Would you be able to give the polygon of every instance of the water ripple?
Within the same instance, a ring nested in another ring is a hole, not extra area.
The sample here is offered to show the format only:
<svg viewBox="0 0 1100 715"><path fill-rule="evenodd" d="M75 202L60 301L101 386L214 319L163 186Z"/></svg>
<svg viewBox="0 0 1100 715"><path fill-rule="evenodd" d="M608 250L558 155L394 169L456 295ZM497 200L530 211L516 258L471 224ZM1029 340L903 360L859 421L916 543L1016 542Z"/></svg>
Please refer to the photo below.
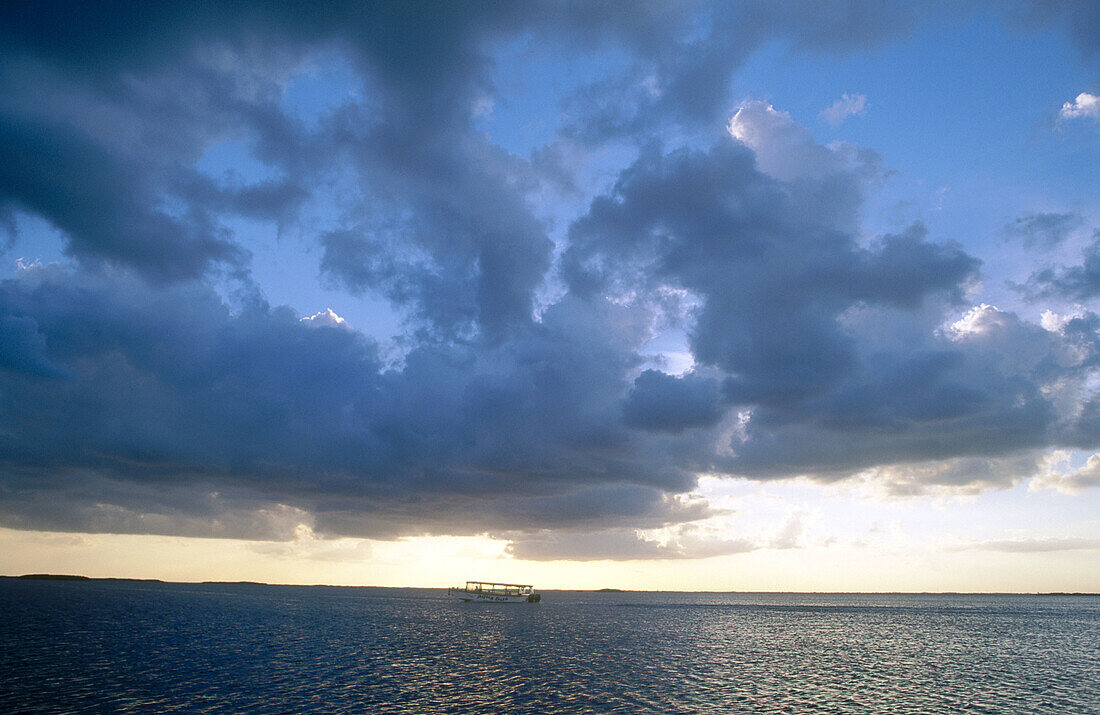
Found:
<svg viewBox="0 0 1100 715"><path fill-rule="evenodd" d="M547 593L542 604L510 606L450 603L431 590L221 585L41 582L0 580L0 712L335 712L421 713L484 712L533 713L915 713L1100 713L1100 597L736 594L645 594Z"/></svg>

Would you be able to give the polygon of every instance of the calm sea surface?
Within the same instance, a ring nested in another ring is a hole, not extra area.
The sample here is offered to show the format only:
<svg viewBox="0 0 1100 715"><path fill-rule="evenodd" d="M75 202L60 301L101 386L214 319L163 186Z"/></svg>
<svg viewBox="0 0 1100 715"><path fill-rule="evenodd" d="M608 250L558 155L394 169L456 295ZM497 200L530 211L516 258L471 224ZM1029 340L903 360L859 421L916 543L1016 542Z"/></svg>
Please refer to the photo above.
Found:
<svg viewBox="0 0 1100 715"><path fill-rule="evenodd" d="M440 590L107 582L55 582L0 579L0 712L303 712L699 713L720 712L811 713L1100 713L1100 596L857 595L545 592L540 604L495 605L448 602Z"/></svg>

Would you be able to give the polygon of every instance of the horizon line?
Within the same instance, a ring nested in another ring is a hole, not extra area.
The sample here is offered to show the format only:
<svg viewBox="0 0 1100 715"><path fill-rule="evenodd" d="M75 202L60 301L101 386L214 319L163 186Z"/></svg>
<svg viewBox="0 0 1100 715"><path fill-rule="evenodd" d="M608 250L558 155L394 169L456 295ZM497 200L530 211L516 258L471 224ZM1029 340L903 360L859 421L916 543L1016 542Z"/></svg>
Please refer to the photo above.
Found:
<svg viewBox="0 0 1100 715"><path fill-rule="evenodd" d="M1100 596L1100 592L1028 591L825 591L821 590L807 591L757 590L673 590L603 587L590 589L582 588L553 588L544 590L564 592L662 593L765 594L814 595L895 595L1026 596ZM176 581L154 578L128 577L96 577L73 574L29 573L18 575L0 575L0 579L85 582L92 581L152 583L190 585L238 585L349 588L430 589L447 590L447 586L395 586L362 584L286 583L272 583L247 580L222 580Z"/></svg>

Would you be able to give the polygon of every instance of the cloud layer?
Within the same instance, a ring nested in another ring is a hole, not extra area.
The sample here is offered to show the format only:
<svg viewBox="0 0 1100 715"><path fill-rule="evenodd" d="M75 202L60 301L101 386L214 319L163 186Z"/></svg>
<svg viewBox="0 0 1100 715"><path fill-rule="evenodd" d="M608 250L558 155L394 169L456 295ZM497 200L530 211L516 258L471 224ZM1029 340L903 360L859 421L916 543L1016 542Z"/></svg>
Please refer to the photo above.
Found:
<svg viewBox="0 0 1100 715"><path fill-rule="evenodd" d="M52 4L5 6L0 26L0 210L10 227L34 216L58 231L67 263L23 267L0 286L0 524L19 528L291 539L305 527L311 536L518 533L512 550L525 558L668 558L760 548L757 542L702 542L686 530L672 545L636 539L633 531L685 525L714 513L705 502L685 498L701 473L761 480L802 476L823 482L868 474L896 493L1005 486L1034 474L1044 449L1100 449L1100 402L1087 388L1097 364L1098 317L1087 310L1047 328L968 298L983 263L962 246L916 222L897 232L869 236L862 223L866 197L885 179L882 156L863 146L817 143L811 131L765 101L731 102L730 79L752 51L778 38L798 51L845 54L903 35L921 23L921 5L757 3L728 6L647 4L395 5L331 4L324 13L268 6L191 9L150 4L117 13ZM577 79L557 97L563 109L548 144L528 154L504 149L483 127L507 49L532 37L540 46L591 57L599 72ZM350 295L385 299L405 321L396 360L366 325L351 325L323 304L299 311L270 304L253 272L253 252L285 231L307 237L311 280ZM1033 275L1029 293L1082 301L1097 296L1096 244L1080 262ZM286 99L317 63L337 65L352 80L307 116ZM1013 226L1028 245L1060 246L1086 219L1054 212L1023 217ZM648 356L646 344L665 333L685 334L691 368L672 375ZM821 114L832 125L864 110L865 96L847 95ZM236 146L248 161L218 164L210 153ZM1092 463L1070 481L1081 488L1094 484ZM1088 113L1087 95L1065 111ZM619 163L592 159L618 150Z"/></svg>

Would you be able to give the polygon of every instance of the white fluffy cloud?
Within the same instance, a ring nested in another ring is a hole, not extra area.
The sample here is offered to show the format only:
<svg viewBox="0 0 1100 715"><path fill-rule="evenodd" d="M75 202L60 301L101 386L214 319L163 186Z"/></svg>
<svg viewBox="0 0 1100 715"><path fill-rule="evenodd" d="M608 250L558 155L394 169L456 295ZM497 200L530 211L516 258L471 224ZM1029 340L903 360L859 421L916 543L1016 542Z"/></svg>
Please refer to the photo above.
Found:
<svg viewBox="0 0 1100 715"><path fill-rule="evenodd" d="M330 307L326 309L310 316L301 318L299 321L315 326L339 327L348 328L346 320L333 311Z"/></svg>
<svg viewBox="0 0 1100 715"><path fill-rule="evenodd" d="M1100 487L1100 454L1091 455L1084 466L1078 470L1066 469L1062 468L1068 456L1068 452L1060 450L1055 452L1050 460L1051 464L1044 473L1040 474L1031 480L1030 487L1032 491L1043 489L1050 489L1067 494L1075 494L1085 489Z"/></svg>
<svg viewBox="0 0 1100 715"><path fill-rule="evenodd" d="M1087 93L1080 93L1073 102L1068 102L1064 103L1060 111L1060 116L1064 119L1090 119L1100 121L1100 97Z"/></svg>

